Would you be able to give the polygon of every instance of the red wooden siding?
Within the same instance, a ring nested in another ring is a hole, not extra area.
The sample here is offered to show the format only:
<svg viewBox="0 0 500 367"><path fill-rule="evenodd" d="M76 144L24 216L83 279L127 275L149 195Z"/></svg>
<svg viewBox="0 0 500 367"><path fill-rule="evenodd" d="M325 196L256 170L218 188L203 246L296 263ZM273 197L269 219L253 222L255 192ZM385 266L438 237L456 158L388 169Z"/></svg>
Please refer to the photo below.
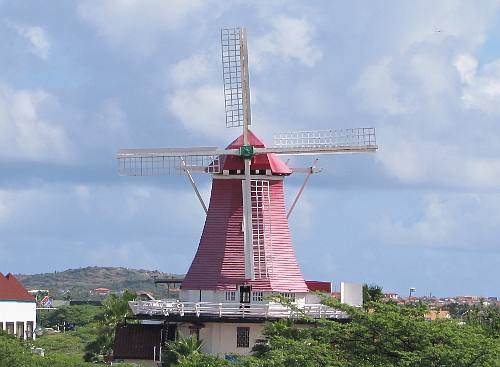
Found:
<svg viewBox="0 0 500 367"><path fill-rule="evenodd" d="M208 290L225 289L235 289L236 285L251 284L254 290L298 292L307 292L307 288L295 257L285 211L283 188L283 181L270 181L272 240L272 274L269 278L252 281L245 281L244 272L244 259L242 221L243 217L242 202L242 185L240 179L213 179L212 194L203 232L197 252L189 270L182 284L182 289L204 289Z"/></svg>
<svg viewBox="0 0 500 367"><path fill-rule="evenodd" d="M242 227L243 215L241 174L239 179L223 178L213 180L210 203L201 239L197 252L189 270L182 284L183 290L207 290L234 289L239 285L251 283L253 290L292 292L307 292L308 290L296 260L286 216L283 187L283 180L269 180L270 209L267 214L271 223L272 231L272 243L271 247L272 261L272 273L269 277L252 281L245 280L244 263L244 246ZM290 169L273 154L255 156L252 161L252 170L263 169L270 169L274 175L287 175L291 173ZM223 163L224 169L243 169L243 161L240 157L234 156L226 159ZM249 131L249 141L251 145L258 147L265 146L254 134ZM237 148L242 145L243 139L242 135L228 146L228 148ZM262 180L267 178L264 174Z"/></svg>

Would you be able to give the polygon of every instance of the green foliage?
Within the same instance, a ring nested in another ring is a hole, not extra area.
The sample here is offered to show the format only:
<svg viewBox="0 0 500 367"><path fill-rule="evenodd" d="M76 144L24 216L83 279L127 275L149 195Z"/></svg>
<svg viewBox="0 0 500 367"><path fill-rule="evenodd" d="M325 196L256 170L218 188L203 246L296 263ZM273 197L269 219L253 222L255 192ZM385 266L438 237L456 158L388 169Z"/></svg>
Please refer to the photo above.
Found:
<svg viewBox="0 0 500 367"><path fill-rule="evenodd" d="M103 308L99 306L87 305L69 305L61 307L56 310L37 310L37 320L39 325L46 327L53 327L58 326L63 327L63 325L72 324L76 326L83 326L95 321L96 317L97 316L102 313Z"/></svg>
<svg viewBox="0 0 500 367"><path fill-rule="evenodd" d="M193 355L189 356L181 360L176 366L183 367L218 367L229 366L228 362L215 356L200 353Z"/></svg>
<svg viewBox="0 0 500 367"><path fill-rule="evenodd" d="M165 366L177 365L182 362L187 358L193 358L201 354L202 341L198 340L194 335L188 338L179 337L177 340L168 342L165 351L163 355L164 365Z"/></svg>
<svg viewBox="0 0 500 367"><path fill-rule="evenodd" d="M38 347L42 348L48 353L59 353L63 354L80 356L80 360L83 353L84 341L79 336L76 332L64 332L66 333L61 333L45 335L38 337L34 343Z"/></svg>
<svg viewBox="0 0 500 367"><path fill-rule="evenodd" d="M131 311L128 305L128 302L134 300L137 294L129 291L125 291L122 296L109 295L103 303L102 312L98 315L96 317L97 322L95 330L95 338L88 343L86 345L84 349L84 360L90 362L101 361L101 356L110 355L112 351L114 343L115 333L116 326L123 321L126 317L131 315Z"/></svg>
<svg viewBox="0 0 500 367"><path fill-rule="evenodd" d="M324 302L345 311L351 316L351 321L347 323L325 320L310 321L307 327L297 325L287 320L270 323L266 326L264 334L265 339L256 346L254 356L242 361L243 365L250 366L272 367L285 366L296 367L336 366L365 367L473 367L498 367L500 363L500 351L499 334L495 335L482 326L465 324L461 325L453 320L425 321L423 316L427 309L422 306L416 307L400 306L375 302L369 302L361 309L350 307L329 299Z"/></svg>
<svg viewBox="0 0 500 367"><path fill-rule="evenodd" d="M500 308L493 306L488 306L486 307L478 305L450 305L446 308L450 311L451 316L466 323L466 324L478 326L484 328L489 333L494 336L500 336Z"/></svg>
<svg viewBox="0 0 500 367"><path fill-rule="evenodd" d="M383 288L377 285L370 285L364 284L363 287L363 301L364 303L371 302L380 302L383 298Z"/></svg>
<svg viewBox="0 0 500 367"><path fill-rule="evenodd" d="M0 333L0 367L90 367L90 365L82 361L80 356L62 354L47 352L46 357L41 357L32 353L31 350L31 346L28 342L24 342L14 337L1 332Z"/></svg>
<svg viewBox="0 0 500 367"><path fill-rule="evenodd" d="M32 354L26 345L25 345L18 339L12 336L8 335L1 331L0 332L0 367L20 367L29 366L33 364L33 358Z"/></svg>

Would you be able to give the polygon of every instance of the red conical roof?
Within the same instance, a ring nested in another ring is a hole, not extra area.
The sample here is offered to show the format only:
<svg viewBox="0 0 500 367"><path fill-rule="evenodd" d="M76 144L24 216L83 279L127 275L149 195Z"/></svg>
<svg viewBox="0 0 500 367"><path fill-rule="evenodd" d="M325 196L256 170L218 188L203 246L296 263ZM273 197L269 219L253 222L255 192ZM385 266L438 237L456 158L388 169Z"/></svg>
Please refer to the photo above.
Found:
<svg viewBox="0 0 500 367"><path fill-rule="evenodd" d="M264 154L259 154L252 157L251 166L251 170L271 170L272 174L279 175L288 175L292 173L292 170L273 153L268 153ZM223 170L244 170L244 162L242 158L237 156L226 156L221 159L221 166ZM255 148L265 148L265 145L252 131L248 130L248 138L249 144ZM240 136L227 146L227 149L237 149L243 146L243 134Z"/></svg>

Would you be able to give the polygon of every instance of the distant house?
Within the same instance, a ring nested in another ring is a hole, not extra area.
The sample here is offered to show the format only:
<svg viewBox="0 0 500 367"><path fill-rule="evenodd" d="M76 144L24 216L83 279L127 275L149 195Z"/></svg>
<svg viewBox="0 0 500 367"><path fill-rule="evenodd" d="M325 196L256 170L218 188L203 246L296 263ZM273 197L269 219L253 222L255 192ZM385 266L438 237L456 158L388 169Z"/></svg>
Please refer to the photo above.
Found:
<svg viewBox="0 0 500 367"><path fill-rule="evenodd" d="M449 311L439 310L429 310L424 316L425 320L429 321L433 321L439 319L447 319L451 318Z"/></svg>
<svg viewBox="0 0 500 367"><path fill-rule="evenodd" d="M105 288L100 287L93 290L94 295L105 296L109 295L111 289Z"/></svg>
<svg viewBox="0 0 500 367"><path fill-rule="evenodd" d="M396 293L384 293L383 296L383 300L386 301L398 301L399 299L399 295Z"/></svg>
<svg viewBox="0 0 500 367"><path fill-rule="evenodd" d="M15 335L23 339L35 339L34 330L36 326L36 301L34 297L28 293L28 292L16 278L11 274L4 275L0 272L0 330L3 330L10 334Z"/></svg>

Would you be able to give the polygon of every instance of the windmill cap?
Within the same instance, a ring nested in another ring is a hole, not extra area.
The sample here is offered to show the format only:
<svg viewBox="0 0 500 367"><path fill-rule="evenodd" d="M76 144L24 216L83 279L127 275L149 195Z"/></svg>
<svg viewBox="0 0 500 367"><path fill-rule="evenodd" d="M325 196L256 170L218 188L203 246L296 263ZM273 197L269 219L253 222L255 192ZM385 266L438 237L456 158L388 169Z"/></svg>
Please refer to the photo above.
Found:
<svg viewBox="0 0 500 367"><path fill-rule="evenodd" d="M251 166L252 171L255 170L271 170L272 174L277 175L290 175L293 171L273 153L267 153L263 154L257 154L252 157ZM244 170L244 162L242 158L237 156L226 156L221 158L221 164L222 170ZM265 144L250 130L248 130L248 143L255 148L266 148ZM227 146L227 149L238 149L244 145L244 139L242 134Z"/></svg>

